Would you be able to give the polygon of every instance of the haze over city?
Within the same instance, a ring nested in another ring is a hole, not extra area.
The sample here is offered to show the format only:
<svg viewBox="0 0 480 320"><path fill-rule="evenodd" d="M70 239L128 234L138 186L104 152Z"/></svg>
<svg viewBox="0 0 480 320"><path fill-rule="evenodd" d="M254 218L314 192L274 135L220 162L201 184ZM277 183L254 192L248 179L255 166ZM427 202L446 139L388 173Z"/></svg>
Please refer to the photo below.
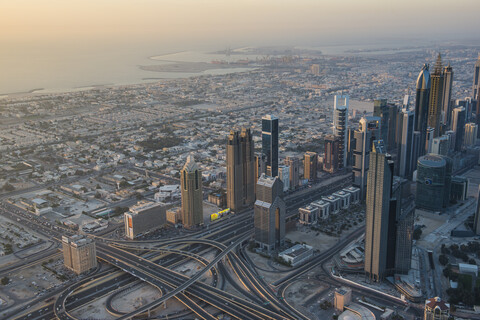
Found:
<svg viewBox="0 0 480 320"><path fill-rule="evenodd" d="M31 320L62 319L180 319L456 320L480 318L480 52L479 0L438 1L324 0L237 1L203 0L105 0L63 1L9 0L0 2L0 319Z"/></svg>

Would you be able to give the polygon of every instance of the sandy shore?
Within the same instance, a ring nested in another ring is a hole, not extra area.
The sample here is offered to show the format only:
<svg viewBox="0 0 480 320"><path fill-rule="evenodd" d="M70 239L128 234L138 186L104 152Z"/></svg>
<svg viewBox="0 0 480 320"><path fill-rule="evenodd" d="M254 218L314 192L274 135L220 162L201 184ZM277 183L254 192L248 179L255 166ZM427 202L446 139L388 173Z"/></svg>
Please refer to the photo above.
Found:
<svg viewBox="0 0 480 320"><path fill-rule="evenodd" d="M176 62L162 65L158 65L140 66L139 68L146 71L163 72L168 72L191 73L199 73L207 70L218 69L246 68L248 66L240 65L218 64L207 63L205 62Z"/></svg>

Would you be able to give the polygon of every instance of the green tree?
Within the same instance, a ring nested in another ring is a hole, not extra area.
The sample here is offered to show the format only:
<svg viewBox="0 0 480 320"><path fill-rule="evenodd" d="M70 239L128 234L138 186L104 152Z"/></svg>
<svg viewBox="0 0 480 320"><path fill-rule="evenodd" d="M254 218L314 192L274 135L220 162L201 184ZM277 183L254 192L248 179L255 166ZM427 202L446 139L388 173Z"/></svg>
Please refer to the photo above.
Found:
<svg viewBox="0 0 480 320"><path fill-rule="evenodd" d="M10 280L9 278L5 276L6 277L4 277L0 279L0 283L3 285L7 285L10 281Z"/></svg>

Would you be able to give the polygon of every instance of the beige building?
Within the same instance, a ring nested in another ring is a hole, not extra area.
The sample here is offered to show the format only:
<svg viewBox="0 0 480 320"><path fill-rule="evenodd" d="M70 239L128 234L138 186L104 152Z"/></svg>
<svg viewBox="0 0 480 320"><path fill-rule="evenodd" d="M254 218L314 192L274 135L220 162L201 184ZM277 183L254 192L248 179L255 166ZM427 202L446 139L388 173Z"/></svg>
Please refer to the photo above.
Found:
<svg viewBox="0 0 480 320"><path fill-rule="evenodd" d="M438 297L434 297L436 298L427 299L425 302L424 316L424 320L448 320L450 315L449 310L450 312L450 305Z"/></svg>
<svg viewBox="0 0 480 320"><path fill-rule="evenodd" d="M141 201L131 207L129 211L124 213L125 235L128 239L133 239L140 235L159 228L163 226L166 222L166 213L165 204L156 202L145 201Z"/></svg>
<svg viewBox="0 0 480 320"><path fill-rule="evenodd" d="M351 296L352 292L350 288L340 287L342 288L337 288L335 291L334 302L334 306L335 310L337 310L341 312L343 311L345 306L351 303Z"/></svg>
<svg viewBox="0 0 480 320"><path fill-rule="evenodd" d="M185 227L189 228L203 223L203 203L202 180L202 176L201 171L195 162L193 156L189 155L186 163L181 171L181 186L182 218L182 222Z"/></svg>
<svg viewBox="0 0 480 320"><path fill-rule="evenodd" d="M71 237L62 236L62 243L64 259L64 263L67 268L73 271L77 274L80 274L88 271L97 266L95 243L92 239L86 238L85 236L75 235Z"/></svg>
<svg viewBox="0 0 480 320"><path fill-rule="evenodd" d="M316 180L317 176L318 155L316 152L311 152L309 151L304 154L304 178L310 180L308 181L312 181Z"/></svg>
<svg viewBox="0 0 480 320"><path fill-rule="evenodd" d="M180 222L181 220L181 208L177 207L173 208L172 208L166 211L166 218L167 222L174 224L176 224Z"/></svg>

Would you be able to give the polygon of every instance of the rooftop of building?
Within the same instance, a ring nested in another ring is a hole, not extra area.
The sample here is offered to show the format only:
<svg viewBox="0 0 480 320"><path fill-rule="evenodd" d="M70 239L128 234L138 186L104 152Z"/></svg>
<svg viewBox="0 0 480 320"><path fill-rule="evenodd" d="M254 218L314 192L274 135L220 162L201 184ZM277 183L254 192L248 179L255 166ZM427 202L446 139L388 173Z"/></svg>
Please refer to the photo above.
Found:
<svg viewBox="0 0 480 320"><path fill-rule="evenodd" d="M293 258L297 257L313 249L311 248L313 247L306 245L302 244L298 244L280 253L281 255L285 255Z"/></svg>
<svg viewBox="0 0 480 320"><path fill-rule="evenodd" d="M433 167L438 168L446 166L446 162L444 158L442 156L434 154L427 154L427 155L420 157L418 161L420 163L424 166Z"/></svg>
<svg viewBox="0 0 480 320"><path fill-rule="evenodd" d="M194 159L193 154L192 156L191 154L187 156L187 160L183 168L186 172L194 172L195 170L199 170L199 168Z"/></svg>
<svg viewBox="0 0 480 320"><path fill-rule="evenodd" d="M133 214L139 214L146 210L148 210L154 208L163 206L164 204L160 202L155 202L143 200L134 205L135 206L130 207L130 213Z"/></svg>
<svg viewBox="0 0 480 320"><path fill-rule="evenodd" d="M451 306L439 297L435 297L433 298L427 299L425 302L425 307L429 307L427 308L432 309L438 308L443 311L449 310Z"/></svg>
<svg viewBox="0 0 480 320"><path fill-rule="evenodd" d="M271 115L266 115L262 117L262 121L263 119L268 120L277 120L279 119L275 116L270 114Z"/></svg>
<svg viewBox="0 0 480 320"><path fill-rule="evenodd" d="M276 177L267 176L269 175L262 174L258 180L257 184L260 185L270 187L272 187L275 182Z"/></svg>

